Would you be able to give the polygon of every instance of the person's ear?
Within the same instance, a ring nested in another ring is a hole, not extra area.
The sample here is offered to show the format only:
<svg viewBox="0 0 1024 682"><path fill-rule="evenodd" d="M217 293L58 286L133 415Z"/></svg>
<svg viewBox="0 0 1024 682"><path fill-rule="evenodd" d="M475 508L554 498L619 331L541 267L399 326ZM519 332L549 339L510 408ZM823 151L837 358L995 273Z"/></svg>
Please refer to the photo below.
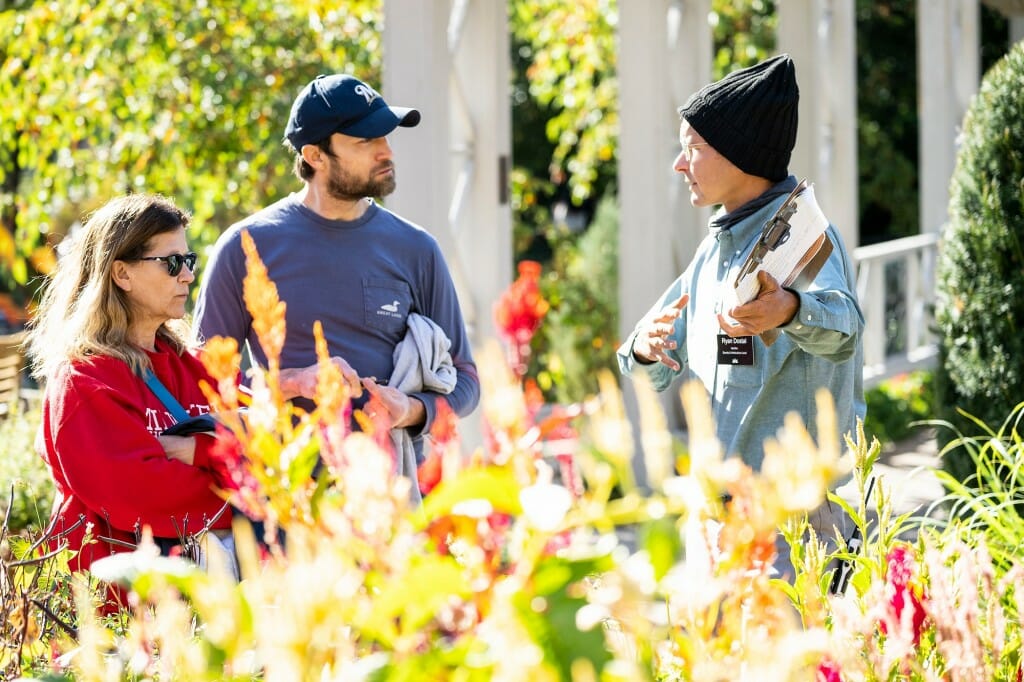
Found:
<svg viewBox="0 0 1024 682"><path fill-rule="evenodd" d="M316 145L308 144L302 146L301 153L305 162L316 170L319 170L325 167L327 163L326 155L322 149Z"/></svg>
<svg viewBox="0 0 1024 682"><path fill-rule="evenodd" d="M116 286L127 292L132 291L132 273L126 262L121 260L115 260L112 266L111 273L111 277Z"/></svg>

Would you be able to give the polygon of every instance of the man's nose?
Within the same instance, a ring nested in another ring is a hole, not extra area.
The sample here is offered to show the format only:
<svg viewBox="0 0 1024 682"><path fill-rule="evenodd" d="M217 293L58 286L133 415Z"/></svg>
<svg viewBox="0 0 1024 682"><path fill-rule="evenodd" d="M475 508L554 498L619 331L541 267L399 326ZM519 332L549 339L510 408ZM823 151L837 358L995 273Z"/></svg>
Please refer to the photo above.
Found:
<svg viewBox="0 0 1024 682"><path fill-rule="evenodd" d="M689 168L689 162L684 151L681 151L676 158L674 162L673 167L676 172L682 172Z"/></svg>

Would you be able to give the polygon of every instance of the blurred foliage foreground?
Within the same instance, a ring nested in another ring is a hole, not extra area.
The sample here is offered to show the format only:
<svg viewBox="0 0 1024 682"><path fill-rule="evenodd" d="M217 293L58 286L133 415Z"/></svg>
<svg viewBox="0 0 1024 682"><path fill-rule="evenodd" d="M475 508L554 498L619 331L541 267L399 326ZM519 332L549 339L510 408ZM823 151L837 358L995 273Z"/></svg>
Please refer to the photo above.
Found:
<svg viewBox="0 0 1024 682"><path fill-rule="evenodd" d="M811 680L1019 680L1021 573L1017 564L990 559L983 533L959 526L921 531L913 544L897 539L909 520L891 517L884 480L873 487L880 515L869 520L865 503L846 507L865 542L828 555L815 538L799 543L806 511L821 504L835 478L851 467L862 501L879 447L866 445L863 430L843 448L836 438L815 444L798 418L791 418L767 446L763 471L755 475L735 458L723 459L703 388L687 385L681 393L690 426L689 449L672 442L651 389L638 384L650 492L632 483L633 437L615 381L606 374L597 397L564 412L541 411L497 346L480 356L486 447L465 457L460 450L451 414L438 418L426 469L436 473L422 507L410 508L407 479L395 477L386 426L352 410L320 336L318 346L321 370L316 411L300 413L280 397L277 363L254 375L251 402L235 389L239 356L233 343L215 339L207 348L207 365L219 384L207 392L234 438L221 438L239 490L230 494L236 507L267 525L266 546L257 543L248 524L235 524L242 581L235 583L213 560L208 573L179 558L159 557L144 536L138 549L94 563L92 576L67 574L68 549L49 552L40 537L3 531L0 579L0 675L53 680ZM270 359L278 357L284 335L284 308L250 244L245 296ZM541 453L548 433L563 435L571 417L577 437L570 468L558 469ZM769 576L779 525L794 544L795 579L788 583ZM129 606L115 615L97 616L100 579L125 586ZM847 559L853 574L845 593L830 594L830 559ZM820 396L818 433L833 433L830 400Z"/></svg>

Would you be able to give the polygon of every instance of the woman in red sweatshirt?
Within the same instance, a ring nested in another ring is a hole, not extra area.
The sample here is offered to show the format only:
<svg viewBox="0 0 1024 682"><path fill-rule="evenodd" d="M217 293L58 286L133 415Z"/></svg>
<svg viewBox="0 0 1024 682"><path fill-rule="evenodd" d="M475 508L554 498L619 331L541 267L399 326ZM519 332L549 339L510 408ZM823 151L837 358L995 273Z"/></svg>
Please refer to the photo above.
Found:
<svg viewBox="0 0 1024 682"><path fill-rule="evenodd" d="M161 433L176 422L169 410L142 378L149 369L191 417L211 410L199 384L204 379L215 385L198 359L185 346L189 331L183 320L197 259L185 242L189 215L164 197L135 194L112 200L92 214L60 260L33 322L29 349L34 375L45 382L42 424L36 447L49 466L58 491L49 531L54 546L64 543L78 552L70 567L84 570L101 557L132 549L147 526L155 537L177 541L208 526L222 536L230 532L231 518L220 490L230 487L229 475L217 466L213 435L168 436Z"/></svg>

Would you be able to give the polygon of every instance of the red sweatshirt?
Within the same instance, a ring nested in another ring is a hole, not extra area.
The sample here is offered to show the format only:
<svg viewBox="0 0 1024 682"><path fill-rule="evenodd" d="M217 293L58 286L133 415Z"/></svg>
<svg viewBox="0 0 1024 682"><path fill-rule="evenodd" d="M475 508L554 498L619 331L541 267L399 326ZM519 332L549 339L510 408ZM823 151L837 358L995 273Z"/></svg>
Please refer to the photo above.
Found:
<svg viewBox="0 0 1024 682"><path fill-rule="evenodd" d="M193 466L167 458L156 436L176 421L146 384L122 360L101 356L66 366L47 384L37 448L47 463L56 485L57 495L51 521L53 544L65 539L72 550L82 550L71 563L72 570L84 570L101 557L131 549L103 540L101 536L134 544L143 526L150 526L155 537L178 539L180 532L195 533L220 511L225 502L214 490L231 484L211 455L216 439L207 435L197 435ZM198 385L201 378L213 383L199 360L188 353L180 356L167 344L157 339L156 352L148 353L155 374L191 417L210 412L209 404ZM230 510L218 519L215 528L231 528ZM81 547L89 523L95 542Z"/></svg>

